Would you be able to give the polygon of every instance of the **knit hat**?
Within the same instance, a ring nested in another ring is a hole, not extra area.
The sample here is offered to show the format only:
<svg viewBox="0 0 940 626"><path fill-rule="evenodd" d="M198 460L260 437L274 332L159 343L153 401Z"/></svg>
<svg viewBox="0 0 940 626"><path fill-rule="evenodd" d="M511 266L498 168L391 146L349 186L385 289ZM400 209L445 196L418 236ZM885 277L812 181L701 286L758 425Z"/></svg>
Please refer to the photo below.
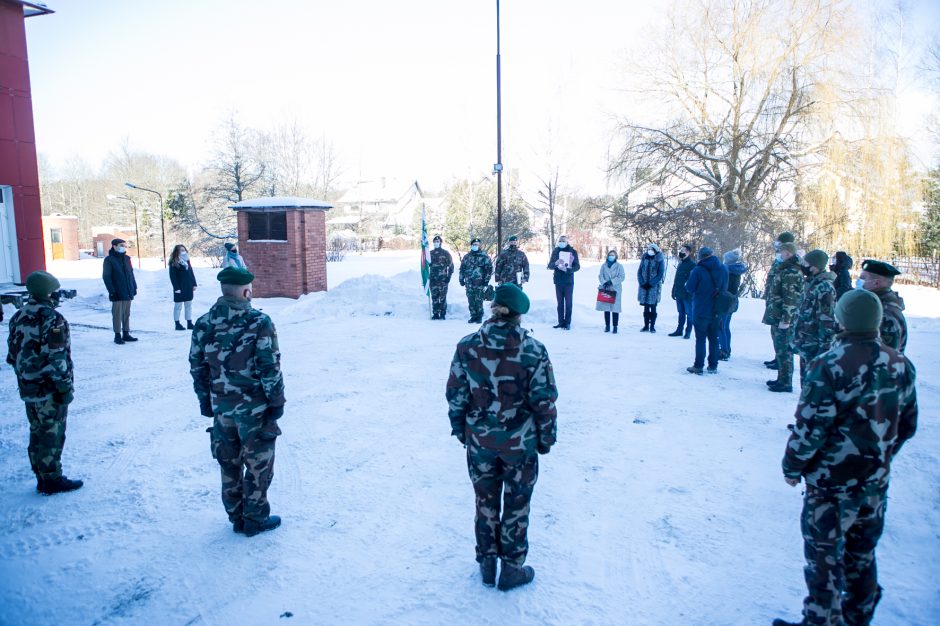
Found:
<svg viewBox="0 0 940 626"><path fill-rule="evenodd" d="M780 245L780 251L787 251L794 255L798 254L797 253L797 248L795 244L791 241L789 242L785 242Z"/></svg>
<svg viewBox="0 0 940 626"><path fill-rule="evenodd" d="M228 267L219 272L217 275L217 279L221 284L240 285L246 285L251 283L255 279L254 275L244 269Z"/></svg>
<svg viewBox="0 0 940 626"><path fill-rule="evenodd" d="M60 283L56 277L45 271L33 271L26 279L26 287L29 294L37 298L47 298L53 292L60 288Z"/></svg>
<svg viewBox="0 0 940 626"><path fill-rule="evenodd" d="M739 249L735 249L724 253L723 258L723 262L728 265L736 263L741 260L741 253Z"/></svg>
<svg viewBox="0 0 940 626"><path fill-rule="evenodd" d="M507 307L511 312L522 315L528 312L530 307L530 303L529 299L523 291L519 287L512 283L508 283L498 286L495 290L493 303Z"/></svg>
<svg viewBox="0 0 940 626"><path fill-rule="evenodd" d="M827 253L819 249L815 249L805 254L804 261L809 265L816 268L820 271L825 271L829 260L829 257Z"/></svg>
<svg viewBox="0 0 940 626"><path fill-rule="evenodd" d="M865 260L862 264L862 270L874 274L891 278L901 274L900 271L890 264L876 260Z"/></svg>
<svg viewBox="0 0 940 626"><path fill-rule="evenodd" d="M703 260L708 257L713 255L713 250L707 246L703 246L703 247L699 249L698 256L699 260Z"/></svg>
<svg viewBox="0 0 940 626"><path fill-rule="evenodd" d="M883 307L880 300L874 293L860 289L854 289L847 292L838 300L835 310L836 319L843 329L848 332L869 332L878 330L883 316Z"/></svg>
<svg viewBox="0 0 940 626"><path fill-rule="evenodd" d="M795 237L792 233L788 231L784 231L777 236L776 241L783 243L791 243L795 242Z"/></svg>
<svg viewBox="0 0 940 626"><path fill-rule="evenodd" d="M226 242L224 245L225 249L230 252L236 247L235 244L234 244L230 242Z"/></svg>

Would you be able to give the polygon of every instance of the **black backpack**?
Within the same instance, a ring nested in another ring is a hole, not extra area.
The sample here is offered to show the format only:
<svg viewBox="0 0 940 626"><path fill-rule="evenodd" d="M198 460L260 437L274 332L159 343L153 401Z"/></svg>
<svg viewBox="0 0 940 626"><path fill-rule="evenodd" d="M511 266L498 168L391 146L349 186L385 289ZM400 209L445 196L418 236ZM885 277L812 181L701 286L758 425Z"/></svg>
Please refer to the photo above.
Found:
<svg viewBox="0 0 940 626"><path fill-rule="evenodd" d="M710 272L707 273L715 286L713 294L714 302L713 309L715 316L720 317L731 314L737 311L739 305L738 296L727 290L719 290L718 283L714 278Z"/></svg>

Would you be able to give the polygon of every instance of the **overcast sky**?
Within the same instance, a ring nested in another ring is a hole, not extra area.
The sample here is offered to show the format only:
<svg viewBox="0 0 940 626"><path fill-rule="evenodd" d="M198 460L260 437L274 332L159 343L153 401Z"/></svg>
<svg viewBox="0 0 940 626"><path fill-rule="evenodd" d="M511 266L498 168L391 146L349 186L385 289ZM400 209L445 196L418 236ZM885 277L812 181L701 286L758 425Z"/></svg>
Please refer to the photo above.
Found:
<svg viewBox="0 0 940 626"><path fill-rule="evenodd" d="M245 125L269 129L284 117L297 117L312 133L322 133L334 141L344 164L344 183L382 176L417 179L433 189L451 178L489 173L495 160L495 0L277 0L162 0L155 2L116 0L48 0L55 14L26 20L38 150L57 164L76 154L95 166L126 137L135 148L174 157L192 169L207 158L211 137L228 110L235 109ZM649 0L505 0L501 2L504 166L531 168L539 159L552 126L571 182L592 194L605 191L604 171L612 117L628 105L621 92L622 52L660 17L664 2ZM912 3L921 33L940 32L940 1L922 0ZM916 89L905 106L921 116L932 104Z"/></svg>

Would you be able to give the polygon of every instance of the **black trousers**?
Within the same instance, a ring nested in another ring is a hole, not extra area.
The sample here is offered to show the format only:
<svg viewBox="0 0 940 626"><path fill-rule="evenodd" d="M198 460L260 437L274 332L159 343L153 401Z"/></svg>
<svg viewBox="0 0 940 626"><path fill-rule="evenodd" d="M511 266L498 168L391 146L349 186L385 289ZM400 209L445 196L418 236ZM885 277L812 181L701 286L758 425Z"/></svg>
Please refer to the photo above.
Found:
<svg viewBox="0 0 940 626"><path fill-rule="evenodd" d="M570 326L572 313L573 282L572 284L563 285L555 284L557 304L558 323L565 326Z"/></svg>

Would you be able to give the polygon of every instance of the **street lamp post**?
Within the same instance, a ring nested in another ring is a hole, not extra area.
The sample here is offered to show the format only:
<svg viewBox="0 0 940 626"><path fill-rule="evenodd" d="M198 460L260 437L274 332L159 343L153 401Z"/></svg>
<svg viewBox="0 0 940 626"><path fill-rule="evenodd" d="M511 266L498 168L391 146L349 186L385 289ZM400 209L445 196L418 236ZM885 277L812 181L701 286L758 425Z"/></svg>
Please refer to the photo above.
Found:
<svg viewBox="0 0 940 626"><path fill-rule="evenodd" d="M156 194L159 200L159 205L161 228L161 233L162 253L165 269L167 266L167 260L165 234L165 220L163 203L161 194L157 191L141 187L125 181L125 186L129 188ZM135 212L135 222L136 220L136 210Z"/></svg>
<svg viewBox="0 0 940 626"><path fill-rule="evenodd" d="M140 244L137 207L135 202L130 198L126 196L119 196L108 194L106 199L113 200L125 200L130 201L134 209L135 227L135 234L136 242L135 240L136 253L138 264L138 269L141 269L140 248Z"/></svg>
<svg viewBox="0 0 940 626"><path fill-rule="evenodd" d="M502 184L501 179L503 168L501 153L501 68L500 45L500 1L496 0L496 8L497 12L496 21L497 46L496 63L496 72L497 118L497 162L492 169L497 176L497 253L502 250Z"/></svg>

